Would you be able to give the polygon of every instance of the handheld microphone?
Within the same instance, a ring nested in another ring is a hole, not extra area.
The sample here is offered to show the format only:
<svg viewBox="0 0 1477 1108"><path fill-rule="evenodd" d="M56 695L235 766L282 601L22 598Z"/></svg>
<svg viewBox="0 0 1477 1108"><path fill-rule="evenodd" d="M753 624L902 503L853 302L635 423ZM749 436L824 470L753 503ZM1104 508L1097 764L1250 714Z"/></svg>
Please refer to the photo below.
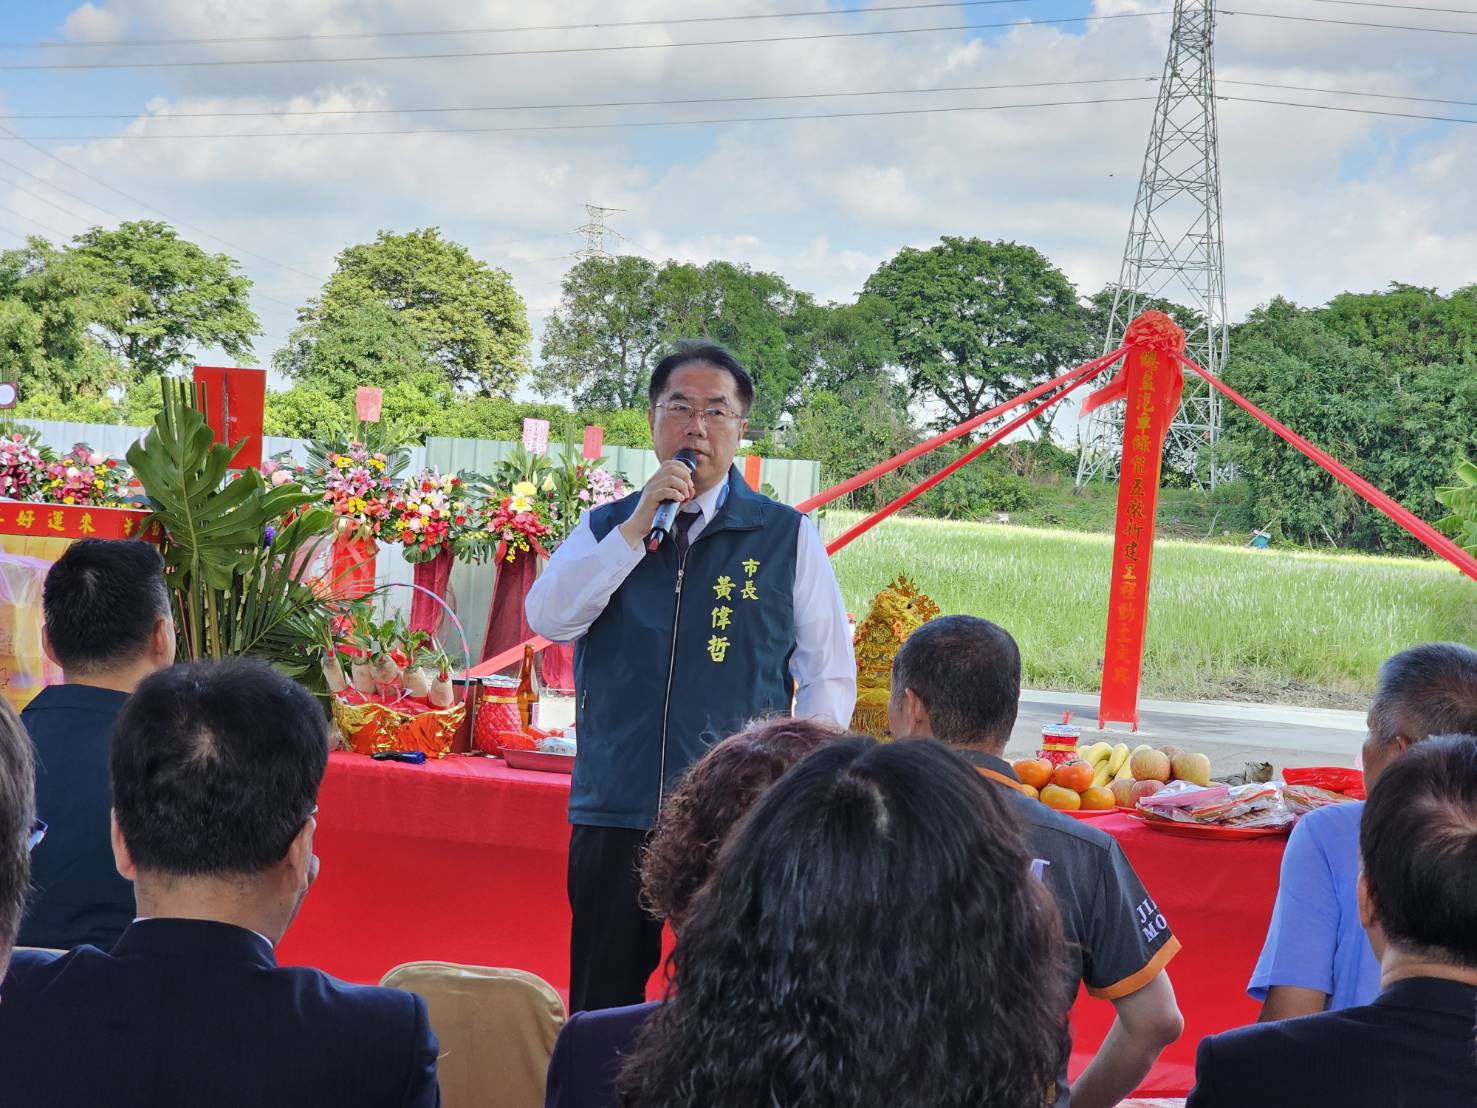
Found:
<svg viewBox="0 0 1477 1108"><path fill-rule="evenodd" d="M645 544L648 552L655 552L668 536L683 502L678 500L669 500L661 503L654 516L652 529L646 537ZM698 460L696 453L690 449L684 448L675 453L673 460L683 463L688 469L690 474L696 471Z"/></svg>

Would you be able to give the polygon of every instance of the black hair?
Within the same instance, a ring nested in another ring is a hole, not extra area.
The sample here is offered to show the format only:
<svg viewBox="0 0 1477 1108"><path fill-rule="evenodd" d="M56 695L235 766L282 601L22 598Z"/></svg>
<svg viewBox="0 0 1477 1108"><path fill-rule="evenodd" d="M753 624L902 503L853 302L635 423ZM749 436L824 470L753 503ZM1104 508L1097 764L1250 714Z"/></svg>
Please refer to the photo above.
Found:
<svg viewBox="0 0 1477 1108"><path fill-rule="evenodd" d="M649 404L655 405L662 395L672 374L683 366L694 363L705 363L727 372L734 379L741 409L741 415L747 416L754 402L754 385L752 377L735 356L722 346L713 343L685 342L658 362L652 373L648 391Z"/></svg>
<svg viewBox="0 0 1477 1108"><path fill-rule="evenodd" d="M783 775L743 819L719 853L715 871L691 904L672 959L675 972L666 1000L648 1021L619 1079L622 1103L643 1108L800 1108L885 1104L892 1108L1039 1108L1055 1099L1052 1089L1065 1049L1068 994L1058 911L1043 884L1031 875L1023 828L1008 799L942 745L929 740L882 745L851 734L821 747Z"/></svg>
<svg viewBox="0 0 1477 1108"><path fill-rule="evenodd" d="M34 773L32 744L25 729L8 702L0 697L0 968L4 963L19 928L29 887L30 861L26 842L35 817L34 800Z"/></svg>
<svg viewBox="0 0 1477 1108"><path fill-rule="evenodd" d="M69 675L95 673L132 661L146 649L157 622L171 613L163 575L163 561L153 545L144 541L85 539L73 543L48 571L43 588L43 608L46 631L56 660Z"/></svg>
<svg viewBox="0 0 1477 1108"><path fill-rule="evenodd" d="M1468 734L1428 738L1394 760L1373 785L1360 824L1360 854L1375 914L1388 940L1401 948L1435 960L1477 968L1477 737Z"/></svg>
<svg viewBox="0 0 1477 1108"><path fill-rule="evenodd" d="M257 659L238 658L176 666L156 673L142 682L119 716L113 732L111 762L113 801L118 825L133 860L139 869L181 876L251 875L280 862L314 809L328 754L326 717L310 692Z"/></svg>
<svg viewBox="0 0 1477 1108"><path fill-rule="evenodd" d="M1477 650L1454 641L1421 644L1390 657L1380 668L1377 689L1369 714L1371 735L1379 744L1390 744L1400 737L1413 744L1436 734L1477 734Z"/></svg>
<svg viewBox="0 0 1477 1108"><path fill-rule="evenodd" d="M1006 744L1017 719L1021 682L1021 657L1016 642L1008 632L988 620L966 615L950 615L931 620L915 630L898 650L892 668L892 696L901 696L904 689L912 689L929 714L933 736L955 745Z"/></svg>

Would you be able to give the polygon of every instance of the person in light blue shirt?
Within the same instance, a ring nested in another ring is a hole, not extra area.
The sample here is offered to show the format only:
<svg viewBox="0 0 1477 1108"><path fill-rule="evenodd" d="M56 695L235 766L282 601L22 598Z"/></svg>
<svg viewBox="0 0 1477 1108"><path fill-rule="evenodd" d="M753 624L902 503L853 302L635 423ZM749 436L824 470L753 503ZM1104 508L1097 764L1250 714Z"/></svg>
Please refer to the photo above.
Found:
<svg viewBox="0 0 1477 1108"><path fill-rule="evenodd" d="M1249 995L1263 1002L1260 1022L1370 1004L1379 993L1379 964L1359 919L1356 891L1359 874L1359 832L1364 803L1344 803L1308 814L1295 826L1283 857L1279 890L1265 944L1247 988ZM1408 747L1433 735L1477 732L1477 650L1454 642L1420 645L1389 658L1380 669L1377 690L1368 717L1369 736L1363 747L1366 789L1374 788L1380 772Z"/></svg>

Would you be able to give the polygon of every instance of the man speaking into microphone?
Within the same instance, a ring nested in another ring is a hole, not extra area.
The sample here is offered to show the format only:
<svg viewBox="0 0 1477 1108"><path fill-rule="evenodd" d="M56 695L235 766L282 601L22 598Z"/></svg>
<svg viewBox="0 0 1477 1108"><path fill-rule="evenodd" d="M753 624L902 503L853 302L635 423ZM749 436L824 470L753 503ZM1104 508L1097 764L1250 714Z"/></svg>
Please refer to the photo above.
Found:
<svg viewBox="0 0 1477 1108"><path fill-rule="evenodd" d="M732 463L755 395L751 376L729 352L715 345L687 345L660 361L650 378L648 419L660 467L639 492L586 514L527 595L527 622L538 633L556 642L574 641L578 747L570 798L571 1011L638 1004L661 955L661 922L648 916L639 902L639 861L665 795L706 748L760 715L794 713L849 724L855 700L855 667L844 606L821 537L807 517L749 489Z"/></svg>

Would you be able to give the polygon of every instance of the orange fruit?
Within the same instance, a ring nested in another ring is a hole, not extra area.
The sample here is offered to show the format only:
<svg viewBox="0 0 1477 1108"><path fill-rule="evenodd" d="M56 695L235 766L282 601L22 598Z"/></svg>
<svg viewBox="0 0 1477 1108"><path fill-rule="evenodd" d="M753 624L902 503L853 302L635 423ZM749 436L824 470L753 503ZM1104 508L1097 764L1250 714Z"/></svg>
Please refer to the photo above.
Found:
<svg viewBox="0 0 1477 1108"><path fill-rule="evenodd" d="M1092 786L1081 793L1081 810L1110 810L1116 807L1116 799L1112 790L1102 786Z"/></svg>
<svg viewBox="0 0 1477 1108"><path fill-rule="evenodd" d="M1081 806L1081 795L1074 790L1053 783L1041 790L1039 801L1054 809L1068 811L1078 810Z"/></svg>
<svg viewBox="0 0 1477 1108"><path fill-rule="evenodd" d="M1028 785L1021 785L1021 792L1030 798L1036 800L1040 799L1039 791L1035 787Z"/></svg>
<svg viewBox="0 0 1477 1108"><path fill-rule="evenodd" d="M1013 762L1013 769L1022 783L1038 790L1051 782L1053 769L1052 764L1043 759L1023 759Z"/></svg>
<svg viewBox="0 0 1477 1108"><path fill-rule="evenodd" d="M1088 762L1077 760L1057 766L1052 777L1053 784L1080 793L1091 787L1094 774L1094 767Z"/></svg>

